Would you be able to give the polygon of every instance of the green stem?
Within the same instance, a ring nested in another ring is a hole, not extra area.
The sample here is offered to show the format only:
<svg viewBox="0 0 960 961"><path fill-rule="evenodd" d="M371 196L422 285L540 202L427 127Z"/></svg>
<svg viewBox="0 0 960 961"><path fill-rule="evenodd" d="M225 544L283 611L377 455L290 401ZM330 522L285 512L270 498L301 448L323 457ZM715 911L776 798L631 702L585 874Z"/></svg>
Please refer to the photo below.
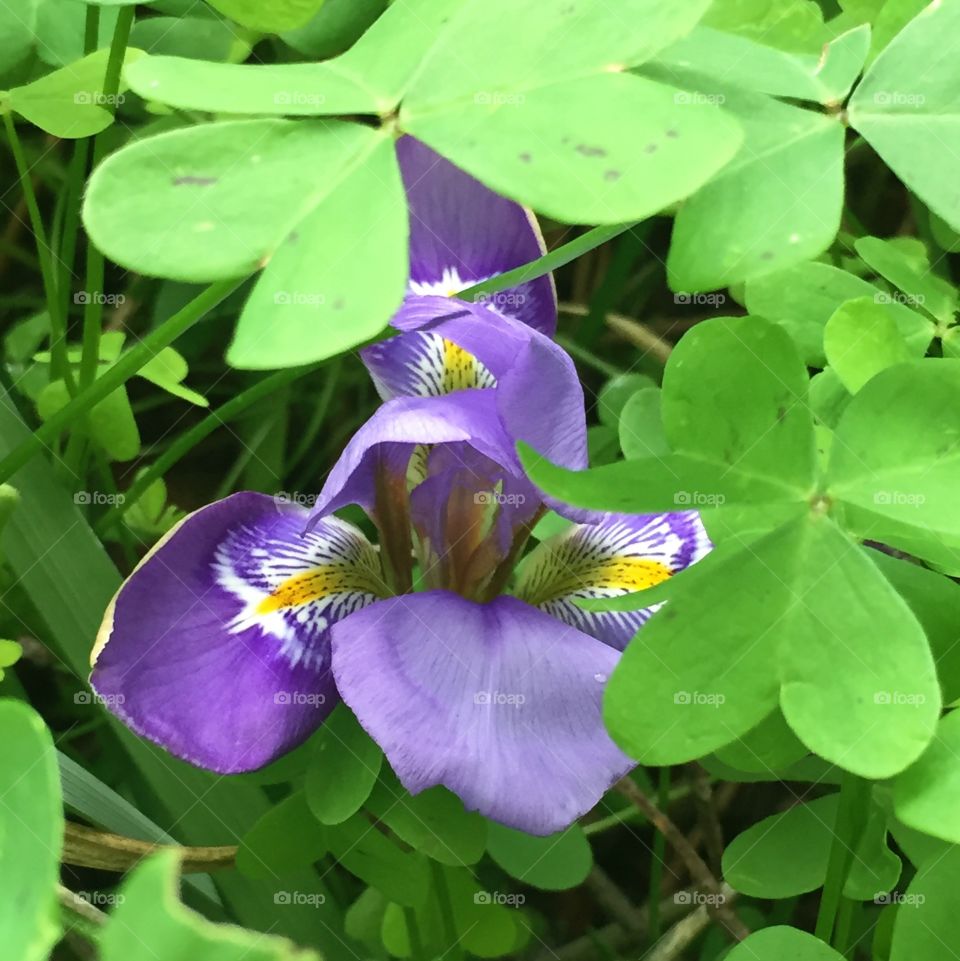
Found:
<svg viewBox="0 0 960 961"><path fill-rule="evenodd" d="M444 940L448 947L443 958L452 959L461 957L451 897L443 867L431 859L430 865L439 906Z"/></svg>
<svg viewBox="0 0 960 961"><path fill-rule="evenodd" d="M593 368L608 377L615 377L624 373L623 369L609 363L592 352L576 343L573 339L558 334L555 339L573 358Z"/></svg>
<svg viewBox="0 0 960 961"><path fill-rule="evenodd" d="M293 382L319 369L320 364L303 367L286 369L264 377L257 383L238 394L212 412L188 431L177 438L164 453L145 470L138 477L125 493L124 503L113 506L103 517L97 525L98 533L104 534L117 522L124 512L135 504L149 486L168 471L202 440L255 403Z"/></svg>
<svg viewBox="0 0 960 961"><path fill-rule="evenodd" d="M209 311L240 286L245 278L215 282L208 287L179 311L147 335L134 347L123 355L100 377L51 417L38 429L0 461L0 483L7 480L67 427L132 377L161 350L170 345L187 330L193 326Z"/></svg>
<svg viewBox="0 0 960 961"><path fill-rule="evenodd" d="M639 822L643 823L647 821L641 810L633 805L629 805L605 817L581 826L585 836L589 837L603 833L611 829L626 823ZM666 807L689 796L692 788L687 784L683 784L671 789L665 803L658 796L658 805Z"/></svg>
<svg viewBox="0 0 960 961"><path fill-rule="evenodd" d="M299 443L288 463L287 474L291 473L299 464L303 458L312 447L317 434L326 418L327 413L340 377L342 366L341 358L337 358L331 364L316 404L314 408L309 422L302 435Z"/></svg>
<svg viewBox="0 0 960 961"><path fill-rule="evenodd" d="M871 784L846 771L843 777L825 883L822 892L815 930L816 936L828 944L834 931L843 890L866 815L866 809L870 799Z"/></svg>
<svg viewBox="0 0 960 961"><path fill-rule="evenodd" d="M67 358L65 318L61 311L52 253L23 150L11 112L2 115L35 239L51 329L50 345L52 379L63 379L72 393L75 389L72 374Z"/></svg>
<svg viewBox="0 0 960 961"><path fill-rule="evenodd" d="M99 350L102 324L105 265L103 254L91 243L87 244L85 288L87 296L84 309L82 346L79 379L81 389L88 387L95 380L99 358ZM119 90L120 76L136 8L132 5L120 8L111 43L102 89L106 109L115 115L116 109L116 96ZM107 138L100 134L94 138L93 153L93 167L97 166L107 151Z"/></svg>
<svg viewBox="0 0 960 961"><path fill-rule="evenodd" d="M475 301L482 294L495 293L535 279L563 266L635 226L639 221L622 224L600 226L591 229L580 236L531 262L472 286L455 295L462 300Z"/></svg>
<svg viewBox="0 0 960 961"><path fill-rule="evenodd" d="M408 907L404 907L404 916L410 949L410 955L411 961L422 961L425 957L424 951L415 909Z"/></svg>
<svg viewBox="0 0 960 961"><path fill-rule="evenodd" d="M661 920L659 910L666 849L666 837L661 831L656 831L654 835L650 874L649 895L648 899L649 937L651 946L659 940L661 933ZM666 811L669 805L671 772L670 767L661 767L659 771L657 805L661 811Z"/></svg>
<svg viewBox="0 0 960 961"><path fill-rule="evenodd" d="M850 935L855 915L860 906L858 902L853 899L842 897L837 916L833 941L833 945L839 954L847 958L850 947Z"/></svg>

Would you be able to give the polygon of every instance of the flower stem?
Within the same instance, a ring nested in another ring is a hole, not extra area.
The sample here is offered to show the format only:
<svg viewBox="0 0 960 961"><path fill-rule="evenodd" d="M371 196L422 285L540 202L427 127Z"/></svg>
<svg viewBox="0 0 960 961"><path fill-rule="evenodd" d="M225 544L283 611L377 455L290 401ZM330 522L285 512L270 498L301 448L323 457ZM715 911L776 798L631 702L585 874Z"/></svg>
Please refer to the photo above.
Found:
<svg viewBox="0 0 960 961"><path fill-rule="evenodd" d="M450 893L443 867L431 859L430 864L436 895L438 900L445 943L449 946L443 957L450 959L459 958L461 954Z"/></svg>
<svg viewBox="0 0 960 961"><path fill-rule="evenodd" d="M408 937L411 961L421 961L425 958L415 909L408 907L404 907L403 911Z"/></svg>
<svg viewBox="0 0 960 961"><path fill-rule="evenodd" d="M828 944L833 935L844 886L865 819L865 813L870 800L870 783L846 771L843 777L824 887L822 892L815 930L815 935Z"/></svg>
<svg viewBox="0 0 960 961"><path fill-rule="evenodd" d="M125 493L124 501L113 506L101 519L97 525L97 531L103 536L129 508L133 506L150 485L160 478L202 440L255 403L310 373L315 372L321 365L315 364L302 367L285 369L264 377L252 386L241 392L207 415L203 420L181 435L147 468L141 473Z"/></svg>
<svg viewBox="0 0 960 961"><path fill-rule="evenodd" d="M52 250L49 243L30 173L11 112L5 112L3 119L35 240L51 329L50 342L52 379L63 379L72 393L75 389L72 374L67 360L65 318L61 308Z"/></svg>
<svg viewBox="0 0 960 961"><path fill-rule="evenodd" d="M99 358L99 347L102 328L103 300L103 289L105 273L104 255L89 241L87 248L85 287L87 294L84 310L82 351L80 364L79 381L81 389L88 387L95 379ZM120 8L113 35L102 90L106 109L115 114L116 109L115 99L119 89L120 73L125 55L135 10L133 5ZM107 151L107 140L102 133L94 137L93 152L93 167L97 166Z"/></svg>
<svg viewBox="0 0 960 961"><path fill-rule="evenodd" d="M212 284L180 310L147 335L103 374L68 403L0 461L0 483L7 480L67 427L132 377L161 350L168 346L237 288L245 278L220 281Z"/></svg>
<svg viewBox="0 0 960 961"><path fill-rule="evenodd" d="M659 940L661 933L659 910L666 849L666 839L663 831L658 831L654 834L649 883L649 936L651 946ZM661 767L659 770L657 804L661 810L666 810L670 800L670 789L671 771L669 767Z"/></svg>
<svg viewBox="0 0 960 961"><path fill-rule="evenodd" d="M481 294L498 292L533 280L563 266L604 243L636 226L637 222L595 227L569 242L531 262L467 288L456 295L460 300L474 301Z"/></svg>

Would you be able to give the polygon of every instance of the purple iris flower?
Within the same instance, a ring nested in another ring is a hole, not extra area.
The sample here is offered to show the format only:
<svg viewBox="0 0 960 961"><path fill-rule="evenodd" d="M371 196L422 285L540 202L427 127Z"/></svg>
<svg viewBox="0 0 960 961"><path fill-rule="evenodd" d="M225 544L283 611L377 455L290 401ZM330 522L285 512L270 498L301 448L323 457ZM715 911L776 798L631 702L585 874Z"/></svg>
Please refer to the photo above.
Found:
<svg viewBox="0 0 960 961"><path fill-rule="evenodd" d="M606 734L600 713L603 688L625 645L652 611L589 613L575 603L578 598L614 596L651 586L702 557L711 547L696 512L635 516L588 513L551 502L529 482L516 456L516 442L523 439L550 460L577 470L587 465L583 394L570 358L550 339L557 319L552 279L542 277L484 303L470 304L449 298L455 291L536 258L544 249L534 218L408 137L397 144L410 206L410 283L408 296L392 322L399 334L362 351L384 403L348 444L311 510L256 493L238 493L190 514L160 541L125 582L108 609L94 651L93 687L131 728L193 764L226 774L257 769L301 743L342 699L381 748L405 787L414 793L441 783L460 796L467 808L534 835L555 833L589 810L633 764ZM549 506L577 523L524 555L532 528ZM379 548L333 512L351 503L365 509L379 532Z"/></svg>

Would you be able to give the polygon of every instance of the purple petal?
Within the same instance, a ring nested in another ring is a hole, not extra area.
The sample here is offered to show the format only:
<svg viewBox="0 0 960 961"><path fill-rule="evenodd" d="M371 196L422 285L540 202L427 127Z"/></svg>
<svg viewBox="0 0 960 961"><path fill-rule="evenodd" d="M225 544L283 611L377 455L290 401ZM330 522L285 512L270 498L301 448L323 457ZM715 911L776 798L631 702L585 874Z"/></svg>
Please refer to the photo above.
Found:
<svg viewBox="0 0 960 961"><path fill-rule="evenodd" d="M696 511L646 515L605 514L599 522L579 525L540 544L525 560L517 583L517 595L567 624L622 650L659 606L628 612L589 612L576 605L575 599L614 597L651 587L702 558L712 547Z"/></svg>
<svg viewBox="0 0 960 961"><path fill-rule="evenodd" d="M94 653L91 684L104 703L132 729L187 761L224 774L257 769L302 742L324 719L339 700L330 670L330 624L375 600L382 591L378 555L358 530L338 519L328 519L304 536L305 509L256 493L238 493L189 515L153 549L124 583L106 613Z"/></svg>
<svg viewBox="0 0 960 961"><path fill-rule="evenodd" d="M451 593L438 591L390 598L354 615L333 629L333 670L341 695L383 750L404 786L414 794L439 783L458 794L466 806L508 826L541 836L557 832L588 811L634 763L611 742L601 719L601 700L605 682L620 656L611 648L514 598L504 597L480 606Z"/></svg>
<svg viewBox="0 0 960 961"><path fill-rule="evenodd" d="M497 405L508 434L516 440L524 440L551 461L576 470L587 466L586 429L583 392L575 366L564 350L545 335L481 305L437 297L409 297L393 322L403 333L363 349L362 356L382 396L439 396L456 389L496 386Z"/></svg>
<svg viewBox="0 0 960 961"><path fill-rule="evenodd" d="M328 476L311 516L311 522L348 504L357 504L371 513L375 511L379 476L385 470L401 478L405 476L410 458L416 446L463 442L517 476L523 477L511 438L506 434L497 411L495 390L464 390L437 397L400 397L383 404L352 438Z"/></svg>
<svg viewBox="0 0 960 961"><path fill-rule="evenodd" d="M398 140L397 153L410 207L410 279L412 292L449 295L481 281L539 258L546 252L540 229L532 213L494 192L409 135ZM544 276L489 297L496 308L551 336L556 329L556 298L552 277Z"/></svg>

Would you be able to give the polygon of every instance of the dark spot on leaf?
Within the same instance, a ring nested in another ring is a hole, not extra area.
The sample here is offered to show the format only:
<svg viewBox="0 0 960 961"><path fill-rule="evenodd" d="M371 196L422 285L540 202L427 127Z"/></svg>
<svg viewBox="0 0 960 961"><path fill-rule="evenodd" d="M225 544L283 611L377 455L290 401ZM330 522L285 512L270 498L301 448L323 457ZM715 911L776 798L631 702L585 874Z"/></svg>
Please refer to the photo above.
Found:
<svg viewBox="0 0 960 961"><path fill-rule="evenodd" d="M785 418L787 412L785 407L781 405L777 408L776 417L778 422L782 422Z"/></svg>
<svg viewBox="0 0 960 961"><path fill-rule="evenodd" d="M299 232L295 230L289 234L287 238L287 242L291 244L296 244L299 240Z"/></svg>
<svg viewBox="0 0 960 961"><path fill-rule="evenodd" d="M576 8L575 4L569 4L560 11L562 15L570 15L575 12Z"/></svg>
<svg viewBox="0 0 960 961"><path fill-rule="evenodd" d="M528 152L524 151L518 155L520 160L524 163L530 163L532 160L532 155Z"/></svg>
<svg viewBox="0 0 960 961"><path fill-rule="evenodd" d="M618 180L621 175L621 171L614 169L610 169L604 172L604 180L612 182Z"/></svg>
<svg viewBox="0 0 960 961"><path fill-rule="evenodd" d="M768 250L761 253L760 258L761 260L768 261L774 259L774 252Z"/></svg>
<svg viewBox="0 0 960 961"><path fill-rule="evenodd" d="M653 143L648 143L644 148L644 152L647 154L651 154L655 153L659 149L657 144Z"/></svg>
<svg viewBox="0 0 960 961"><path fill-rule="evenodd" d="M215 177L206 177L188 175L173 178L172 183L175 186L187 185L200 186L208 186L216 184L219 178Z"/></svg>
<svg viewBox="0 0 960 961"><path fill-rule="evenodd" d="M332 302L332 308L335 310L341 310L344 306L344 302L342 298L338 298Z"/></svg>
<svg viewBox="0 0 960 961"><path fill-rule="evenodd" d="M670 139L677 139L679 136L679 132L676 130L671 128L666 131L666 136Z"/></svg>
<svg viewBox="0 0 960 961"><path fill-rule="evenodd" d="M577 152L586 157L599 157L606 156L607 152L605 148L580 143L575 149Z"/></svg>

